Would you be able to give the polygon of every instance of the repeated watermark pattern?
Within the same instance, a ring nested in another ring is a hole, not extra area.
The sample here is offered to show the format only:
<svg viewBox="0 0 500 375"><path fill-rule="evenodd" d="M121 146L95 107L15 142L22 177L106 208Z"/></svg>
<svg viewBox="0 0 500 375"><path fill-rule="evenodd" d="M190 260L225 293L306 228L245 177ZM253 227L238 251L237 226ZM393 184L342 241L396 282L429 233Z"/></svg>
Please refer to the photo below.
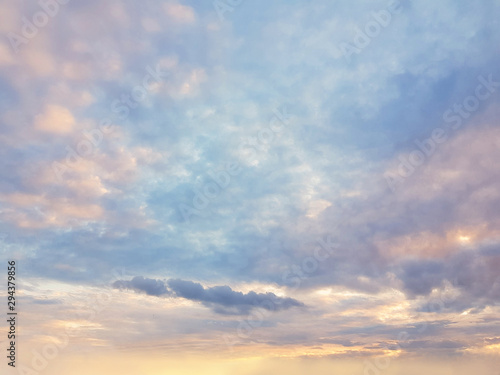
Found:
<svg viewBox="0 0 500 375"><path fill-rule="evenodd" d="M113 131L113 122L116 120L125 121L129 116L132 110L147 98L154 84L159 83L171 74L162 70L158 63L155 68L147 65L146 72L140 84L136 85L128 92L121 95L119 99L114 99L110 106L110 111L114 114L105 117L100 120L97 127L89 131L85 130L82 131L82 137L75 147L65 146L66 153L65 162L54 161L52 164L52 169L58 180L62 181L65 173L73 169L76 164L85 158L93 154L100 147L105 135L110 135Z"/></svg>
<svg viewBox="0 0 500 375"><path fill-rule="evenodd" d="M327 260L337 251L339 244L329 235L324 237L320 237L316 240L317 245L314 249L313 255L304 257L300 263L288 267L282 274L282 282L287 285L290 292L298 290L304 280L312 276L318 269L321 263ZM238 323L235 334L231 335L225 334L223 338L226 345L231 351L234 351L234 346L246 342L251 341L251 337L255 329L261 327L266 319L274 312L278 310L278 302L270 299L264 301L249 313L247 317L238 321Z"/></svg>
<svg viewBox="0 0 500 375"><path fill-rule="evenodd" d="M356 27L356 33L351 43L347 42L343 42L339 43L338 47L347 62L351 62L351 56L354 54L358 54L370 44L374 38L378 37L383 29L389 26L393 19L393 16L402 13L402 3L398 0L392 3L385 9L377 11L371 13L371 19L365 24L363 28Z"/></svg>
<svg viewBox="0 0 500 375"><path fill-rule="evenodd" d="M48 343L37 349L33 349L31 352L32 355L29 364L21 364L17 366L19 374L30 375L37 375L45 370L51 361L58 357L61 351L67 348L70 340L81 336L82 330L74 327L66 326L63 334L51 338L52 343ZM83 319L89 322L93 322L97 318L97 314L101 313L110 306L113 298L112 293L112 289L106 288L106 285L101 285L103 292L97 294L86 300L85 307L77 312L75 318L79 320ZM114 268L111 272L113 280L121 280L130 276L124 269Z"/></svg>
<svg viewBox="0 0 500 375"><path fill-rule="evenodd" d="M416 339L418 335L421 335L425 333L429 327L430 320L426 317L416 326L420 326L414 335L412 335L405 330L399 332L397 336L397 340L395 344L382 346L381 349L385 351L392 351L396 352L401 350L408 346L411 342L411 341ZM379 375L389 368L392 360L392 356L383 356L364 361L364 368L363 375ZM457 295L452 295L446 294L440 291L439 296L431 300L431 301L427 306L424 312L429 313L438 312L444 310L447 304L450 304L456 300Z"/></svg>
<svg viewBox="0 0 500 375"><path fill-rule="evenodd" d="M397 168L397 173L393 172L388 172L384 176L388 186L392 192L396 191L398 185L400 186L404 181L414 174L419 167L436 152L437 146L444 143L451 138L449 133L458 130L471 115L481 107L481 103L490 98L493 93L500 87L500 83L493 80L492 73L486 78L481 75L477 78L479 83L474 90L474 95L469 95L460 103L456 103L444 112L442 117L445 124L441 127L437 127L432 130L430 137L421 141L416 138L415 143L417 147L406 156L399 155L400 162Z"/></svg>
<svg viewBox="0 0 500 375"><path fill-rule="evenodd" d="M200 188L194 188L194 196L190 205L183 203L178 204L178 209L185 223L191 223L191 219L193 215L200 217L206 217L207 215L205 211L209 206L211 202L219 197L221 193L229 187L233 177L238 176L243 170L238 161L226 163L223 169L219 171L209 170L208 173L211 179ZM255 161L260 151L264 152L266 147L270 145L275 140L278 133L282 132L290 117L285 107L273 110L274 115L269 122L267 127L260 130L256 136L248 138L240 143L237 148L240 153L245 155L245 158L250 161Z"/></svg>
<svg viewBox="0 0 500 375"><path fill-rule="evenodd" d="M38 3L40 10L36 12L30 17L22 16L22 24L20 34L12 31L7 34L8 39L11 46L15 53L19 52L22 45L26 45L31 40L37 36L40 30L44 28L48 23L50 19L55 17L60 11L60 5L66 5L70 0L39 0Z"/></svg>
<svg viewBox="0 0 500 375"><path fill-rule="evenodd" d="M225 15L226 13L230 12L230 13L234 12L235 9L245 1L243 0L214 0L212 4L214 9L218 16L220 21L222 22L226 20Z"/></svg>

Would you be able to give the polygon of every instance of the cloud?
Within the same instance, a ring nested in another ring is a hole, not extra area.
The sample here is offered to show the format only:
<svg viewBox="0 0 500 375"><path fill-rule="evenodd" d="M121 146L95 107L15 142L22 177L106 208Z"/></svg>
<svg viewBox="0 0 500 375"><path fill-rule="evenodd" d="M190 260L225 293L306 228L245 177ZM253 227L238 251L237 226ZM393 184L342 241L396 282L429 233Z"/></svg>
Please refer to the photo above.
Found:
<svg viewBox="0 0 500 375"><path fill-rule="evenodd" d="M66 108L62 107L58 105L48 105L44 113L36 116L35 119L35 127L40 130L51 133L58 134L64 134L68 133L73 129L75 122L74 118L70 111Z"/></svg>
<svg viewBox="0 0 500 375"><path fill-rule="evenodd" d="M182 23L191 24L195 22L195 15L193 10L191 7L179 4L165 3L164 8L166 13L169 18L177 22Z"/></svg>
<svg viewBox="0 0 500 375"><path fill-rule="evenodd" d="M123 289L129 289L140 292L144 292L148 295L155 296L167 295L170 294L165 285L162 281L153 279L145 278L141 276L135 276L131 281L121 280L116 281L112 284L114 288Z"/></svg>
<svg viewBox="0 0 500 375"><path fill-rule="evenodd" d="M295 307L305 307L303 303L292 298L276 296L274 293L258 293L251 291L245 294L241 292L234 291L228 286L217 286L205 288L199 283L177 279L170 279L165 283L160 280L145 278L141 276L136 276L131 281L119 280L114 282L112 287L122 289L131 289L138 292L144 292L149 295L156 296L174 296L200 302L204 305L213 309L216 313L228 315L237 315L246 314L253 309L259 307L271 311L278 311L285 310Z"/></svg>
<svg viewBox="0 0 500 375"><path fill-rule="evenodd" d="M182 280L177 279L168 281L169 287L175 292L177 296L193 300L199 301L208 306L215 306L218 308L217 312L226 313L230 313L231 310L220 309L217 305L222 306L226 308L233 309L242 314L249 312L253 307L260 307L269 310L286 310L293 307L303 307L304 304L292 298L287 297L285 298L276 296L274 293L255 293L253 290L245 294L234 291L228 286L220 286L210 287L205 289L201 284Z"/></svg>
<svg viewBox="0 0 500 375"><path fill-rule="evenodd" d="M403 274L402 278L404 283L404 287L410 296L419 295L426 295L430 293L433 288L439 286L443 280L443 266L440 262L428 261L411 261L406 263L402 266L403 270Z"/></svg>
<svg viewBox="0 0 500 375"><path fill-rule="evenodd" d="M500 38L496 17L500 4L493 0L472 4L465 2L407 2L402 12L348 64L338 49L339 42L353 42L357 27L362 28L391 1L319 2L313 4L281 0L260 6L248 1L227 14L227 22L219 22L212 3L167 1L134 3L87 1L66 4L57 17L15 55L6 38L0 45L2 101L0 187L0 220L7 234L0 251L24 256L25 271L33 277L81 283L82 289L107 279L110 269L123 266L134 275L172 275L170 280L124 277L113 286L163 298L155 316L170 299L186 299L202 306L203 315L189 316L192 302L176 305L161 322L151 321L142 338L161 340L188 332L209 347L221 338L210 336L202 320L217 317L226 331L237 329L232 314L244 314L257 307L279 310L254 334L259 343L312 344L319 336L337 346L391 340L420 312L431 319L456 321L457 312L469 312L462 319L486 319L497 314L500 291L498 246L500 231L498 92L489 99L393 193L389 193L382 174L400 163L397 155L407 155L438 126L443 126L442 113L474 92L479 74L500 80L498 46ZM178 203L190 203L211 180L209 171L218 171L227 162L239 161L243 171L186 226L180 221ZM108 116L112 121L113 133L105 135L94 153L70 164L66 146L74 148ZM21 32L22 15L30 19L40 8L19 2L0 11L0 30ZM172 73L168 80L152 83L146 99L138 104L130 98L149 66ZM329 234L342 245L325 260L313 264L317 238ZM279 134L266 133L274 109L285 106L292 118ZM136 305L137 298L123 299L127 309L139 310L133 321L140 325L143 306ZM54 161L72 166L58 182L51 166ZM436 311L436 293L449 288L454 294ZM116 113L116 100L131 102L126 120ZM285 291L296 282L300 285L290 299L275 290ZM274 293L259 293L261 285L275 285ZM458 328L442 340L462 339ZM251 285L241 293L226 285ZM336 293L313 295L320 289L333 289ZM440 338L440 333L428 328L426 334ZM388 290L396 291L397 298L384 296ZM483 324L469 323L472 328L485 329ZM109 341L120 342L120 331Z"/></svg>

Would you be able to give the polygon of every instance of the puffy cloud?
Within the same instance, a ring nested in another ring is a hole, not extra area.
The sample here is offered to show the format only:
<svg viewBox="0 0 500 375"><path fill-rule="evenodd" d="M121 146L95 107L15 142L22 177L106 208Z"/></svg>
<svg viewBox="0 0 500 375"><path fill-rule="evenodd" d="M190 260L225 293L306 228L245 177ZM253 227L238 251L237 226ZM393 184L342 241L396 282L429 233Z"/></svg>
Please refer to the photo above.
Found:
<svg viewBox="0 0 500 375"><path fill-rule="evenodd" d="M34 123L36 129L47 132L55 134L64 134L68 133L72 131L75 124L75 120L71 112L66 108L62 107L58 105L48 105L42 114L36 116Z"/></svg>
<svg viewBox="0 0 500 375"><path fill-rule="evenodd" d="M173 3L165 3L164 8L166 13L169 18L176 22L182 23L191 24L195 22L195 14L193 8L185 5Z"/></svg>

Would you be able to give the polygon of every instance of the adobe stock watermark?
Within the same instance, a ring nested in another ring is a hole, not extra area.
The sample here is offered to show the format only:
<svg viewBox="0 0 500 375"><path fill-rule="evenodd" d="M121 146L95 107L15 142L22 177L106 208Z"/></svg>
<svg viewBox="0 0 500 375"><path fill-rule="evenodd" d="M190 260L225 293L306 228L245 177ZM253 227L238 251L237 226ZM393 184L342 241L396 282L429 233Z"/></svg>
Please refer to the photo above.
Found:
<svg viewBox="0 0 500 375"><path fill-rule="evenodd" d="M382 30L389 26L392 20L394 15L400 14L402 11L402 5L400 1L396 0L390 4L387 8L371 13L371 20L368 21L363 28L356 27L356 33L353 39L352 43L344 42L339 43L338 47L347 61L350 62L352 54L358 54L370 44L372 40L378 36Z"/></svg>
<svg viewBox="0 0 500 375"><path fill-rule="evenodd" d="M82 139L77 143L75 148L66 145L66 154L65 163L54 161L52 164L52 169L58 180L62 182L64 174L71 170L75 164L96 152L105 136L113 132L113 121L118 120L125 121L129 116L131 111L147 98L152 87L155 83L159 83L171 74L161 70L158 63L155 69L148 65L146 68L146 73L143 77L141 84L136 85L128 92L121 95L119 99L115 99L110 106L110 110L114 115L108 116L101 119L97 127L89 131L85 130L82 131Z"/></svg>
<svg viewBox="0 0 500 375"><path fill-rule="evenodd" d="M191 206L180 202L178 209L184 221L190 224L192 215L206 218L206 213L202 212L206 210L211 202L219 197L222 192L228 188L231 182L231 178L239 175L243 170L237 161L231 163L227 163L222 171L209 170L208 174L212 181L207 182L200 188L194 188L194 195ZM245 158L254 161L257 157L259 152L263 152L276 138L276 134L280 133L284 129L284 125L288 124L290 118L285 107L273 110L274 115L269 122L268 126L260 130L256 136L247 138L238 145L238 151L245 154Z"/></svg>
<svg viewBox="0 0 500 375"><path fill-rule="evenodd" d="M286 107L282 107L281 109L274 109L273 111L274 115L269 122L267 127L260 130L256 136L248 138L240 143L237 148L239 152L246 153L245 159L255 161L259 152L263 152L267 146L269 146L284 129L284 125L288 124L291 117L288 113Z"/></svg>
<svg viewBox="0 0 500 375"><path fill-rule="evenodd" d="M231 177L235 177L241 173L242 169L237 162L232 163L226 163L224 170L218 171L209 170L208 174L212 180L212 181L205 183L201 189L194 188L194 192L195 194L192 200L192 207L183 203L179 204L179 211L185 222L191 223L191 217L194 215L201 217L205 217L203 211L209 206L210 202L217 198L230 184L231 180Z"/></svg>
<svg viewBox="0 0 500 375"><path fill-rule="evenodd" d="M221 22L225 21L225 15L228 11L229 12L233 13L237 6L238 6L243 3L244 0L214 0L212 4L213 4L214 9L218 16Z"/></svg>
<svg viewBox="0 0 500 375"><path fill-rule="evenodd" d="M38 4L41 9L31 16L31 20L24 16L22 18L22 24L20 34L13 32L9 32L7 36L10 44L15 53L19 52L21 46L29 43L29 41L36 37L41 29L45 27L48 23L50 18L54 18L60 11L60 5L66 5L70 0L39 0Z"/></svg>
<svg viewBox="0 0 500 375"><path fill-rule="evenodd" d="M326 239L320 238L317 239L318 246L314 248L313 256L308 256L303 259L299 265L292 265L283 273L282 278L283 283L289 287L293 291L297 290L300 286L303 280L307 279L317 271L320 264L330 258L340 246L337 242L333 241L330 235L326 235Z"/></svg>
<svg viewBox="0 0 500 375"><path fill-rule="evenodd" d="M397 173L386 173L384 176L388 186L392 192L396 191L397 186L402 184L408 178L429 158L435 153L437 146L446 142L451 134L447 134L447 130L444 126L433 129L430 137L421 141L417 139L415 141L417 148L405 156L400 155L398 159L400 162L397 169ZM474 95L469 95L459 104L456 103L444 112L442 117L448 129L450 128L454 131L459 129L468 118L481 107L481 103L489 98L500 87L500 83L493 80L492 74L489 74L486 79L482 75L477 78L479 82L474 91Z"/></svg>
<svg viewBox="0 0 500 375"><path fill-rule="evenodd" d="M423 334L429 327L429 319L425 317L423 325L420 323L421 326L413 337L406 331L398 332L396 345L387 345L381 346L383 350L399 351L410 344L411 340L415 340L419 334ZM391 364L392 358L391 356L386 356L382 357L379 357L369 360L364 361L364 368L363 375L381 375L384 371L388 369ZM453 302L457 299L456 295L449 296L445 295L441 291L440 295L429 303L425 312L429 313L442 311L445 307L445 305Z"/></svg>
<svg viewBox="0 0 500 375"><path fill-rule="evenodd" d="M31 361L27 364L19 364L17 372L22 375L38 375L46 369L50 362L57 358L62 351L67 348L71 338L75 338L79 336L79 332L78 328L72 327L65 327L63 335L55 337L51 337L53 343L48 343L37 349L31 350ZM75 318L82 319L92 322L96 319L98 313L102 312L111 304L112 296L112 291L108 289L103 288L104 291L98 294L92 296L93 298L87 300L84 309L77 312ZM112 273L112 280L121 280L131 275L125 273L124 269L113 268ZM104 288L105 285L100 285Z"/></svg>
<svg viewBox="0 0 500 375"><path fill-rule="evenodd" d="M295 264L289 267L284 272L282 276L283 284L288 286L290 291L296 291L300 286L302 281L312 276L318 269L320 264L332 256L339 247L338 243L332 240L331 236L327 235L325 239L320 237L316 241L318 245L314 249L313 255L304 257L299 265ZM234 352L234 346L250 340L254 330L262 326L265 319L278 310L279 305L275 300L268 299L263 302L248 314L245 319L239 320L235 335L229 335L225 334L223 337L227 347Z"/></svg>

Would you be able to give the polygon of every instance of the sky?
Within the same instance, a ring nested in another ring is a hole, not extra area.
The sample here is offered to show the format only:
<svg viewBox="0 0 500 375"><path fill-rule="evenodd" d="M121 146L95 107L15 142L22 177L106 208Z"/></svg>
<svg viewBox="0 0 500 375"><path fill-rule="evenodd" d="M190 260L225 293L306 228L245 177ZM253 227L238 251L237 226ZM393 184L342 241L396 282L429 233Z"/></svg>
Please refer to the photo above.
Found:
<svg viewBox="0 0 500 375"><path fill-rule="evenodd" d="M319 374L367 375L430 374L500 374L500 126L500 1L334 0L209 0L81 1L72 0L0 1L0 251L2 290L1 349L7 353L7 261L16 261L16 368L4 357L1 374L206 375Z"/></svg>

